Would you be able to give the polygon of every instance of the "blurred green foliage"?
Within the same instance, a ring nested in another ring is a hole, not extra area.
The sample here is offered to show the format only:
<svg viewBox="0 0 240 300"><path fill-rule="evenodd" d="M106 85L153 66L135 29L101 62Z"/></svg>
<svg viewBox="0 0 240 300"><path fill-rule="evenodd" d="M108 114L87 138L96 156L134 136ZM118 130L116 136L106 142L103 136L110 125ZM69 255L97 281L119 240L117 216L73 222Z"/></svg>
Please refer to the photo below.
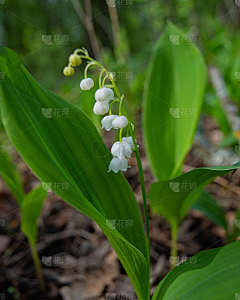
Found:
<svg viewBox="0 0 240 300"><path fill-rule="evenodd" d="M92 20L101 52L102 63L118 74L131 72L132 76L130 80L118 80L119 87L124 91L126 102L132 118L140 110L147 65L151 57L152 47L165 25L166 19L170 19L188 35L197 35L197 43L204 56L207 63L216 65L223 73L231 98L238 103L240 94L239 83L236 73L240 71L240 59L239 50L240 46L239 33L239 26L240 22L238 1L222 0L201 1L185 0L166 0L162 1L156 0L135 0L131 1L121 0L115 0L121 39L116 49L114 42L117 32L112 26L111 9L107 4L110 0L105 1L89 0L27 0L23 1L7 0L0 10L0 43L16 51L21 57L23 62L30 72L39 83L79 106L91 115L93 103L89 97L79 89L79 83L83 76L83 66L75 70L75 76L68 78L63 76L62 71L68 60L68 56L77 48L84 46L89 52L93 56L90 38L85 27L85 21L79 18L73 4L79 1L85 12L85 3L91 2L92 10ZM211 99L215 96L209 84L204 105L207 112L214 113L216 107ZM53 40L52 45L46 45L45 35L56 37L68 36L70 41L63 44ZM92 78L96 79L94 73Z"/></svg>

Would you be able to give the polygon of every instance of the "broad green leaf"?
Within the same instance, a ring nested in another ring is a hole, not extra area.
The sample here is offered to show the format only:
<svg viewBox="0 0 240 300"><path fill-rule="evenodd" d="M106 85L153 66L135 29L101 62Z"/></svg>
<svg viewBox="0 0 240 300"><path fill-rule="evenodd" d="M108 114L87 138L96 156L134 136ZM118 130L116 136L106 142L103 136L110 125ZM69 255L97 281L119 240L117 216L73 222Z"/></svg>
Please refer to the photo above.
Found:
<svg viewBox="0 0 240 300"><path fill-rule="evenodd" d="M173 227L179 227L180 223L185 216L188 210L199 197L201 194L204 187L211 182L214 178L218 176L222 176L227 174L233 170L240 168L240 162L231 166L224 166L204 168L200 168L191 170L173 179L165 181L160 181L152 184L149 192L149 196L151 204L151 208L166 218Z"/></svg>
<svg viewBox="0 0 240 300"><path fill-rule="evenodd" d="M147 143L147 151L151 164L153 172L158 180L164 180L175 177L180 174L183 161L192 144L193 138L201 110L203 94L206 81L206 68L201 54L197 47L192 43L182 44L184 34L179 29L169 22L165 30L161 35L154 48L150 64L146 81L144 97L143 126L145 140Z"/></svg>
<svg viewBox="0 0 240 300"><path fill-rule="evenodd" d="M239 256L240 250L240 241L236 242L220 248L218 248L201 252L173 269L161 282L157 288L152 299L153 300L203 300L201 299L210 300L222 300L239 299L240 291L239 292L240 264Z"/></svg>
<svg viewBox="0 0 240 300"><path fill-rule="evenodd" d="M0 102L3 123L9 137L20 154L30 168L43 183L44 188L50 187L53 192L94 220L101 228L114 248L133 284L139 299L144 300L149 299L149 269L146 240L140 210L135 197L129 185L121 172L116 174L107 172L111 155L92 122L86 114L57 95L43 88L35 81L22 64L19 58L11 49L1 47L0 71L5 72L5 81L1 83L2 96ZM119 225L118 220L130 220L129 227ZM116 220L116 226L112 227L107 226L109 220Z"/></svg>
<svg viewBox="0 0 240 300"><path fill-rule="evenodd" d="M47 195L47 192L43 189L41 185L40 186L34 189L27 194L24 198L21 204L21 212L22 216L21 225L21 229L24 233L28 239L31 245L35 245L36 244L37 236L37 228L38 230L37 222L40 215L42 209L43 203Z"/></svg>
<svg viewBox="0 0 240 300"><path fill-rule="evenodd" d="M19 174L15 168L7 151L5 147L0 145L0 175L2 178L6 183L17 201L20 206L22 200L24 196L24 193L22 185Z"/></svg>
<svg viewBox="0 0 240 300"><path fill-rule="evenodd" d="M201 195L199 197L196 201L192 206L191 208L196 209L200 211L207 217L216 224L220 226L225 229L226 232L228 232L224 209L218 205L216 201L212 196L212 195L205 191L202 191Z"/></svg>

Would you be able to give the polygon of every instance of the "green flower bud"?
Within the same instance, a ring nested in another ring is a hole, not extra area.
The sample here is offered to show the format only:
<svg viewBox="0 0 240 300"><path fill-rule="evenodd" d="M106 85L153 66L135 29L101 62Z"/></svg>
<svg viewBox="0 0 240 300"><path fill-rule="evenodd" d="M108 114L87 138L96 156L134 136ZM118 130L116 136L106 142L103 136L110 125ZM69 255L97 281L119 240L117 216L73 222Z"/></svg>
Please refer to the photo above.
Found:
<svg viewBox="0 0 240 300"><path fill-rule="evenodd" d="M69 61L73 67L76 67L81 65L82 61L81 57L79 55L75 54L71 54L69 57Z"/></svg>
<svg viewBox="0 0 240 300"><path fill-rule="evenodd" d="M64 68L63 73L65 76L72 76L74 73L74 68L68 66Z"/></svg>

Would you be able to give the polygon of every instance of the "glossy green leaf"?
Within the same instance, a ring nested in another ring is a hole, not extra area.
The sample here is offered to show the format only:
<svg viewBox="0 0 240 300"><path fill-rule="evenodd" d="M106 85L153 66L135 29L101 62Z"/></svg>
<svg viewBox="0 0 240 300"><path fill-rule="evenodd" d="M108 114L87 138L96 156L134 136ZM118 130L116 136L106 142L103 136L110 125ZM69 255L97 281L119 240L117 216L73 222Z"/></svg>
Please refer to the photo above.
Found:
<svg viewBox="0 0 240 300"><path fill-rule="evenodd" d="M240 241L239 241L223 247L201 252L173 269L161 282L157 288L152 299L153 300L203 300L222 300L239 299L240 293L239 289L240 267L239 252L240 254Z"/></svg>
<svg viewBox="0 0 240 300"><path fill-rule="evenodd" d="M40 215L42 209L43 203L47 195L47 192L43 189L41 185L39 187L34 189L27 194L24 198L21 204L21 212L22 216L21 225L21 229L24 233L28 239L31 245L35 245L36 244L37 236L37 228L38 230L37 222Z"/></svg>
<svg viewBox="0 0 240 300"><path fill-rule="evenodd" d="M201 194L204 187L211 182L214 178L218 176L222 176L230 172L235 169L240 168L240 162L232 166L224 166L204 168L200 168L191 170L173 179L165 181L160 181L152 184L149 192L149 196L151 204L151 208L155 211L166 218L169 222L174 228L178 227L180 223L185 216L188 210L199 197Z"/></svg>
<svg viewBox="0 0 240 300"><path fill-rule="evenodd" d="M129 185L121 172L116 174L107 172L111 155L92 122L87 115L77 108L57 95L43 88L35 81L22 64L19 58L12 50L1 47L0 71L5 72L5 80L1 84L1 100L0 104L3 123L8 135L16 148L29 167L43 183L44 188L49 188L70 204L78 209L98 223L114 248L131 280L140 300L149 300L149 271L146 240L139 206ZM119 225L117 220L130 220L128 228ZM108 227L109 220L116 220L115 227Z"/></svg>
<svg viewBox="0 0 240 300"><path fill-rule="evenodd" d="M205 191L202 191L201 195L199 197L196 201L192 206L191 208L196 209L200 211L207 217L212 221L219 226L220 226L225 229L226 233L228 231L227 226L224 209L218 205L216 201L212 196L212 195Z"/></svg>
<svg viewBox="0 0 240 300"><path fill-rule="evenodd" d="M2 178L6 183L17 201L19 205L20 205L24 196L24 193L22 185L19 174L15 168L7 151L5 147L0 145L0 175Z"/></svg>
<svg viewBox="0 0 240 300"><path fill-rule="evenodd" d="M183 161L192 144L193 138L201 110L203 94L206 81L206 68L201 54L197 47L192 43L183 42L183 33L169 21L165 30L161 35L154 48L149 68L145 87L144 100L144 108L143 115L144 119L143 126L145 140L147 143L147 153L150 160L153 172L158 180L164 180L175 177L180 174Z"/></svg>

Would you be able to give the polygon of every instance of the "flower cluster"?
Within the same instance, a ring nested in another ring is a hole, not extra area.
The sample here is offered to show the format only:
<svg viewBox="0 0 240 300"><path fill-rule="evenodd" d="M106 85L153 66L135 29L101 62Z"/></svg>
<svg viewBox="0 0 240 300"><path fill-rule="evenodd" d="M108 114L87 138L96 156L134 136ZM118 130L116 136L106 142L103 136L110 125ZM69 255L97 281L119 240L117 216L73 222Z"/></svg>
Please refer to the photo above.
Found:
<svg viewBox="0 0 240 300"><path fill-rule="evenodd" d="M100 67L101 70L99 78L99 89L95 93L95 99L96 101L93 108L93 112L97 115L106 115L109 111L109 115L103 117L101 121L102 127L100 128L109 131L112 129L120 129L119 137L119 141L115 142L112 147L111 150L112 155L114 156L110 163L108 172L112 171L116 173L120 171L125 171L129 168L128 161L126 157L130 158L133 150L135 152L135 148L132 136L122 137L124 127L129 133L129 127L132 126L127 117L122 114L122 103L124 96L121 96L111 74L101 65L96 61L90 57L86 49L76 49L75 52L69 56L69 62L68 66L64 68L63 72L65 76L70 76L74 74L74 67L81 65L83 59L87 59L88 64L86 66L84 74L85 78L80 83L80 88L85 91L91 89L94 85L94 81L90 78L87 77L87 72L90 66L94 65ZM111 108L114 102L119 103L119 115L112 114ZM106 84L106 79L110 80L111 84ZM102 77L105 72L105 78ZM84 55L79 55L80 53ZM116 94L115 97L114 90Z"/></svg>

